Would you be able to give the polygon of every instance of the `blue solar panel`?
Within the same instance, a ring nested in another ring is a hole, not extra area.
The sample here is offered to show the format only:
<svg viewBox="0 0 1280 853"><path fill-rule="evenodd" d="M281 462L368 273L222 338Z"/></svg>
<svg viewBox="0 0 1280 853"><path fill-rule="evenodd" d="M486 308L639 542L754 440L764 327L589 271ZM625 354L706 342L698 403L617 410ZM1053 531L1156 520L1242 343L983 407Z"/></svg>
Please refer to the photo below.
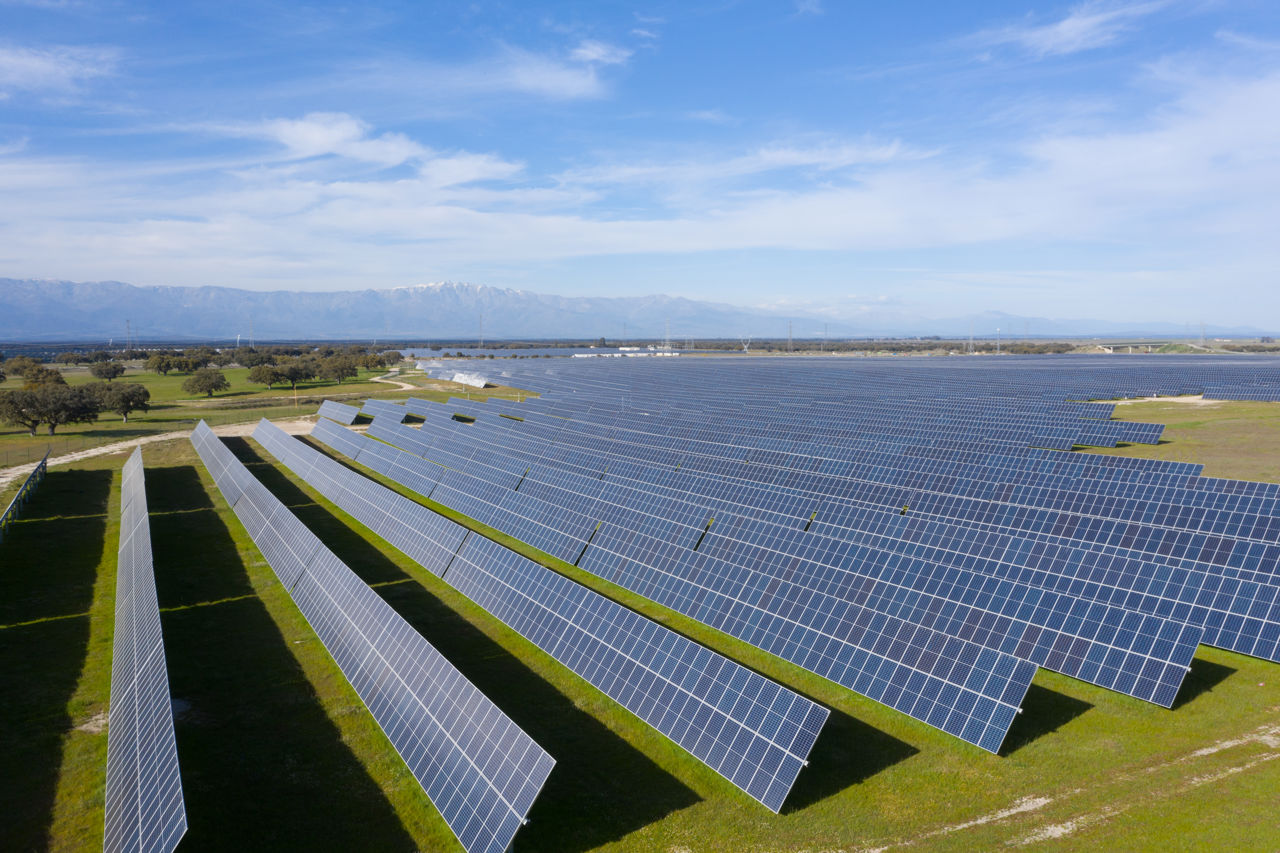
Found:
<svg viewBox="0 0 1280 853"><path fill-rule="evenodd" d="M186 832L187 822L176 745L153 567L141 448L132 453L123 470L121 525L118 559L105 800L104 851L172 851Z"/></svg>

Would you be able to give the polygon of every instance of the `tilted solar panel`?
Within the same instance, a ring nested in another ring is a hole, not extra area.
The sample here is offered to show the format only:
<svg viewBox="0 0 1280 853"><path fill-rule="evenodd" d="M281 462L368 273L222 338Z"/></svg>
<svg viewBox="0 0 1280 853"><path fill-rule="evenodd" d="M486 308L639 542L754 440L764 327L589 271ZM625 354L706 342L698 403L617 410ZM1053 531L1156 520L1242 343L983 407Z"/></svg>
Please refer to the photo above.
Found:
<svg viewBox="0 0 1280 853"><path fill-rule="evenodd" d="M176 745L152 558L142 455L138 447L123 466L121 528L118 559L105 799L104 851L172 851L188 829Z"/></svg>

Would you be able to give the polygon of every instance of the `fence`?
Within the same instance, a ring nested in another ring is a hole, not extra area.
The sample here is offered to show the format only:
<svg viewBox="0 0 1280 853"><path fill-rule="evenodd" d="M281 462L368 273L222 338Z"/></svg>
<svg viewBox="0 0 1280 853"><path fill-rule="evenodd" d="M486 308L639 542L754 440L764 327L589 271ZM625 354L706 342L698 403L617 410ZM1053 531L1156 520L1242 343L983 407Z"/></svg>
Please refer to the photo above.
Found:
<svg viewBox="0 0 1280 853"><path fill-rule="evenodd" d="M37 486L43 479L47 470L48 451L23 483L0 519L0 542L2 542L9 525L17 518L26 502Z"/></svg>

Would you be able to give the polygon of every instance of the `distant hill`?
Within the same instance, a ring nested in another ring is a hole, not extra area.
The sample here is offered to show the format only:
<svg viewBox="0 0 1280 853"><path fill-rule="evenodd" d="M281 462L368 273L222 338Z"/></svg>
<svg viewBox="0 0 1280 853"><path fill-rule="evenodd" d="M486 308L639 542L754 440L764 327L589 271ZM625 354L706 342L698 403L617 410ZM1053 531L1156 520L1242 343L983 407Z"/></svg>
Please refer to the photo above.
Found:
<svg viewBox="0 0 1280 853"><path fill-rule="evenodd" d="M0 340L58 341L124 337L127 320L135 339L206 340L249 339L404 339L535 338L662 337L669 332L671 338L786 338L789 323L796 338L900 335L933 335L990 338L998 327L1007 338L1031 335L1182 336L1189 330L1176 324L1129 323L1082 320L1057 321L992 313L943 320L882 314L843 320L807 314L782 315L775 312L661 295L637 297L567 297L449 282L374 290L323 292L295 291L251 291L225 287L141 287L123 283L0 279ZM1267 332L1252 328L1210 328L1209 335L1254 336Z"/></svg>

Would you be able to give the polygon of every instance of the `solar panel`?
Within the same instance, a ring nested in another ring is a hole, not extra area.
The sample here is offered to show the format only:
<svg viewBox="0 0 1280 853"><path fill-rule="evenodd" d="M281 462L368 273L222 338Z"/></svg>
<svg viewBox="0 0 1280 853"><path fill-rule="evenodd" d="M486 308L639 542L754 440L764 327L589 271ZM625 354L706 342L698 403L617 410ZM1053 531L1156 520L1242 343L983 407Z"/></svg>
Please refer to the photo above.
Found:
<svg viewBox="0 0 1280 853"><path fill-rule="evenodd" d="M104 851L173 851L187 830L187 824L154 577L142 456L140 447L133 452L123 469L120 539L118 557L105 798Z"/></svg>
<svg viewBox="0 0 1280 853"><path fill-rule="evenodd" d="M194 446L221 489L225 481L231 488L222 492L315 632L466 851L506 851L554 764L554 760L452 666L398 614L303 526L202 423L192 435Z"/></svg>
<svg viewBox="0 0 1280 853"><path fill-rule="evenodd" d="M423 507L367 479L301 443L263 419L253 435L273 455L337 505L381 534L431 570L441 565L445 581L773 811L779 811L827 717L827 709L490 540L472 535L457 549L464 529L442 517L422 520ZM431 535L414 539L407 530L421 524Z"/></svg>
<svg viewBox="0 0 1280 853"><path fill-rule="evenodd" d="M334 401L324 400L318 411L319 416L328 418L344 425L351 425L360 413L360 409L354 406L346 405Z"/></svg>

